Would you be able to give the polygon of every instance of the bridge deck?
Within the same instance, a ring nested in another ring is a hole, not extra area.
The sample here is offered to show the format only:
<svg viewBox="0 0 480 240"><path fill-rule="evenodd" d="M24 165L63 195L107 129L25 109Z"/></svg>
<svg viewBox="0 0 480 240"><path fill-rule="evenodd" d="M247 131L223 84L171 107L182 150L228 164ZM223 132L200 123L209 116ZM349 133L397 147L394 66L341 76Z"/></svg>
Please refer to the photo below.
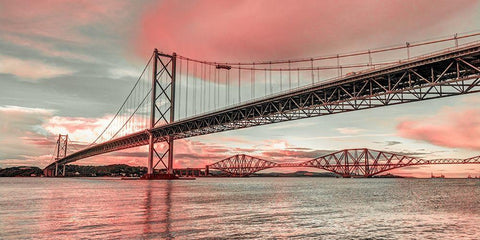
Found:
<svg viewBox="0 0 480 240"><path fill-rule="evenodd" d="M305 87L259 99L224 109L185 119L149 130L142 131L89 147L69 155L49 165L44 169L53 169L56 164L65 164L96 155L144 145L147 145L150 134L154 136L156 142L166 141L168 136L179 139L231 130L325 115L411 102L477 92L480 91L480 43L475 43L461 47L419 57L393 65L366 71L341 78L322 82Z"/></svg>

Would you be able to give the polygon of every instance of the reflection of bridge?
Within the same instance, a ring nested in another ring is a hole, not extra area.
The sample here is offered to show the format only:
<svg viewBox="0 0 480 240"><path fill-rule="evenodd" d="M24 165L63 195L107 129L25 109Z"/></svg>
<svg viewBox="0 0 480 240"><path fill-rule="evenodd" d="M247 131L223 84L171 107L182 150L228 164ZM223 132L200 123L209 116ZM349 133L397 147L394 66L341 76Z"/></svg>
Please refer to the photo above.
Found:
<svg viewBox="0 0 480 240"><path fill-rule="evenodd" d="M242 154L233 156L207 166L207 169L216 169L226 173L228 176L239 177L248 176L259 171L271 168L286 168L309 167L316 168L332 172L344 177L371 177L380 173L403 167L422 165L445 164L480 164L480 156L464 159L440 159L428 160L392 153L368 149L347 149L325 155L308 161L295 163L277 163L246 155Z"/></svg>
<svg viewBox="0 0 480 240"><path fill-rule="evenodd" d="M69 155L66 150L66 141L58 139L55 161L43 169L46 176L61 175L63 165L92 156L149 144L148 175L152 177L159 162L166 168L169 177L173 177L173 140L219 132L332 114L478 92L480 88L480 42L472 42L459 45L459 41L480 36L476 33L428 42L412 43L396 47L307 59L270 62L242 63L219 63L195 60L180 56L163 54L156 50L127 98L110 123L93 143ZM442 45L440 51L426 55L420 55L426 48L431 51L436 44L451 44L454 48L446 48ZM339 164L324 167L339 172L351 172L348 163L343 171ZM362 169L370 174L381 170L369 167ZM320 81L330 76L333 72L337 77L328 81ZM147 73L151 67L152 79L148 81ZM325 166L312 162L312 166ZM352 72L343 75L345 69Z"/></svg>

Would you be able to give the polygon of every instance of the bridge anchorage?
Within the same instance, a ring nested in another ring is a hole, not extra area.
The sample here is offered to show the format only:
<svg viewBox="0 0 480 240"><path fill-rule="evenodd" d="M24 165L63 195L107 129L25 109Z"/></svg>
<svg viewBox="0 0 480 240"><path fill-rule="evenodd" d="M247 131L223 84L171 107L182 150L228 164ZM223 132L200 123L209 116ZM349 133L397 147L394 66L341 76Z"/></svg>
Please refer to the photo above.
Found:
<svg viewBox="0 0 480 240"><path fill-rule="evenodd" d="M92 144L69 155L60 155L44 169L47 176L61 175L63 165L97 155L148 145L148 173L144 179L175 178L173 155L174 140L288 121L428 100L480 92L480 44L478 40L459 44L459 40L479 38L480 32L447 38L392 47L314 58L294 59L283 61L243 63L213 62L191 59L174 53L170 55L161 53L155 50L139 80L151 72L151 77L135 85L111 122ZM359 175L368 176L381 170L380 166L376 169L369 166L354 168L348 164L342 167L332 162L328 166L318 165L349 176ZM443 44L441 50L423 55L426 45ZM243 175L253 169L229 169L237 175ZM311 165L335 161L335 157L310 162ZM325 76L333 71L338 69L338 76ZM165 173L155 170L161 166L165 167ZM350 69L350 73L344 74L342 70ZM446 48L445 44L451 44L452 48Z"/></svg>

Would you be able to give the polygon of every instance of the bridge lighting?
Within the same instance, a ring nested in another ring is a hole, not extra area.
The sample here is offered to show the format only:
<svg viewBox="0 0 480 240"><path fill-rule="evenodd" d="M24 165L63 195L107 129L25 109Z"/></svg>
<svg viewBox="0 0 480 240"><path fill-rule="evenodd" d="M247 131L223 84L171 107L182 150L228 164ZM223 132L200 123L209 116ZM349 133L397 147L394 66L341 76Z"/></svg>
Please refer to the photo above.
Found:
<svg viewBox="0 0 480 240"><path fill-rule="evenodd" d="M227 65L223 65L217 64L216 67L216 69L223 69L230 70L231 68L231 66Z"/></svg>

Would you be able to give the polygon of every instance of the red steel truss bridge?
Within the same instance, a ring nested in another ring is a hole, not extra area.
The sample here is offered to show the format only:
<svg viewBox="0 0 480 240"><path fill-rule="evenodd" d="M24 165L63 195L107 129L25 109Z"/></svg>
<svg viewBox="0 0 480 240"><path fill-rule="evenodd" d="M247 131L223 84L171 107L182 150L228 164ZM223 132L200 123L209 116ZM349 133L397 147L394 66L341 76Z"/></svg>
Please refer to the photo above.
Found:
<svg viewBox="0 0 480 240"><path fill-rule="evenodd" d="M399 154L363 148L361 149L347 149L331 153L305 162L289 163L278 163L258 158L243 154L235 155L212 164L206 166L207 172L212 169L220 170L228 176L235 177L244 177L263 170L273 168L303 168L307 167L316 168L335 173L343 177L369 177L398 168L422 165L447 164L480 164L480 156L464 159L441 159L427 160L419 158L411 157Z"/></svg>
<svg viewBox="0 0 480 240"><path fill-rule="evenodd" d="M80 149L69 154L65 151L54 153L55 160L44 169L45 176L62 175L63 165L97 155L145 145L149 145L148 158L148 175L154 174L157 168L164 168L169 175L174 175L173 166L174 140L220 132L295 120L439 98L480 92L480 33L468 33L435 40L409 43L392 47L310 58L275 61L236 63L201 61L174 54L165 54L155 50L132 89L111 121L91 144L76 144ZM56 149L67 145L59 141ZM335 170L341 166L333 165Z"/></svg>

